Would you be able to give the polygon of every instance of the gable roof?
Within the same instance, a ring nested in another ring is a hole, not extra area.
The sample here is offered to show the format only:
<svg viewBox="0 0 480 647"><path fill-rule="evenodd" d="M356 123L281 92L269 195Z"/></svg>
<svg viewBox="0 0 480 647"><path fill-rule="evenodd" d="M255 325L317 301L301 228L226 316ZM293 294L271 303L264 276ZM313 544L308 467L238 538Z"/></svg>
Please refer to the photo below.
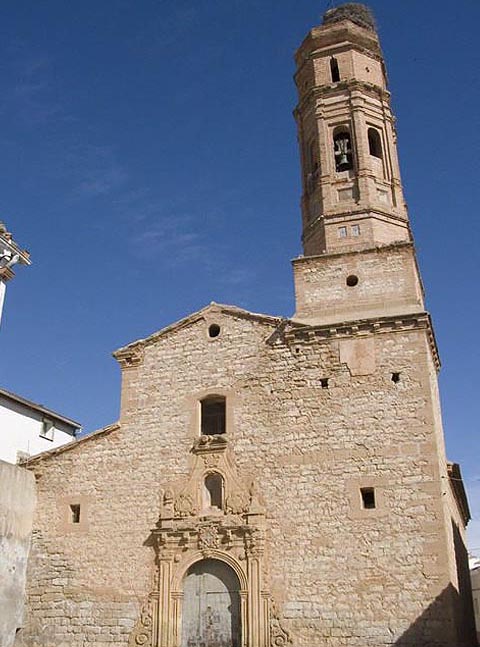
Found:
<svg viewBox="0 0 480 647"><path fill-rule="evenodd" d="M50 409L41 404L36 403L0 387L0 396L14 403L19 404L29 410L40 414L50 420L60 422L62 423L71 429L68 433L74 436L76 432L81 429L81 424Z"/></svg>
<svg viewBox="0 0 480 647"><path fill-rule="evenodd" d="M283 317L254 313L236 306L211 302L210 304L199 310L165 327L145 338L134 341L120 348L113 352L113 356L117 359L124 353L141 346L145 346L155 342L160 338L173 331L180 330L193 324L205 317L205 315L218 313L252 320L269 325L277 326L282 323L290 320Z"/></svg>

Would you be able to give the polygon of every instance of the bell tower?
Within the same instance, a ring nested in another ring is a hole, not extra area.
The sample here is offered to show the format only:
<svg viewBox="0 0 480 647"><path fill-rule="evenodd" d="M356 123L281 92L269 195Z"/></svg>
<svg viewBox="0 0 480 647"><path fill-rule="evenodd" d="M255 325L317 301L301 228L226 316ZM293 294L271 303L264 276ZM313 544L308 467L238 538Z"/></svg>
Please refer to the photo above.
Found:
<svg viewBox="0 0 480 647"><path fill-rule="evenodd" d="M396 137L384 62L372 15L366 7L354 3L326 11L322 25L311 30L296 54L297 71L295 77L299 99L295 112L301 152L303 189L302 204L304 254L310 256L346 248L357 249L370 245L409 240L408 218L402 192L396 146Z"/></svg>
<svg viewBox="0 0 480 647"><path fill-rule="evenodd" d="M302 236L304 257L294 261L297 304L296 316L311 323L329 323L392 313L401 314L423 311L423 293L416 265L407 211L403 196L397 153L395 126L387 86L387 75L373 16L368 8L360 4L350 3L326 11L322 25L312 29L296 53L298 104L295 110L302 165Z"/></svg>

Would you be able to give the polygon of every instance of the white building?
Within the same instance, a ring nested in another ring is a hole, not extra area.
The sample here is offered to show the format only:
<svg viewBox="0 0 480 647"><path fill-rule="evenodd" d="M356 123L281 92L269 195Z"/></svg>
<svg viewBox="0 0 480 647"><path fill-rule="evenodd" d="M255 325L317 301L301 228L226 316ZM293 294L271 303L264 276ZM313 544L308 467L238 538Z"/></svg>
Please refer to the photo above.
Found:
<svg viewBox="0 0 480 647"><path fill-rule="evenodd" d="M0 388L0 459L14 464L32 455L55 448L73 440L81 427L79 423L63 416L39 404L34 403L8 391Z"/></svg>
<svg viewBox="0 0 480 647"><path fill-rule="evenodd" d="M73 440L76 434L81 428L80 424L53 411L4 389L0 388L0 459L10 463L15 463L29 456L57 447ZM18 264L29 265L30 261L29 253L17 245L3 223L0 222L0 321L1 321L7 282L14 277L13 267Z"/></svg>

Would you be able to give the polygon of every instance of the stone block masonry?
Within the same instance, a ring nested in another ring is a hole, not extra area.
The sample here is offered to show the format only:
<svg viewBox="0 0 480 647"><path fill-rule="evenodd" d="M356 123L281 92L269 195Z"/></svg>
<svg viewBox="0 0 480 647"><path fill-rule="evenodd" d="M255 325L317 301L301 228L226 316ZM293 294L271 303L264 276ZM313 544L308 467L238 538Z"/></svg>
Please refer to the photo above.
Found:
<svg viewBox="0 0 480 647"><path fill-rule="evenodd" d="M29 577L29 621L24 633L27 646L46 635L45 645L127 644L142 604L156 588L157 569L154 551L147 541L161 511L160 492L171 487L177 493L192 469L192 449L199 434L197 426L199 401L207 393L225 393L231 409L225 438L238 473L247 481L254 479L267 511L264 577L286 632L302 647L320 644L336 646L392 645L414 624L432 636L431 645L454 645L455 617L444 601L421 617L434 601L450 595L451 579L444 516L443 492L449 490L440 431L435 424L436 399L430 387L436 369L426 328L381 331L358 337L372 348L373 359L359 371L355 353L341 353L342 335L325 338L324 331L212 307L188 322L119 353L124 365L121 423L71 447L29 462L38 479L40 497ZM361 488L373 488L376 494L375 510L362 507ZM82 523L66 522L71 505L80 503L85 518ZM207 334L212 319L220 326L221 334L212 341ZM399 383L392 382L393 371L401 375Z"/></svg>

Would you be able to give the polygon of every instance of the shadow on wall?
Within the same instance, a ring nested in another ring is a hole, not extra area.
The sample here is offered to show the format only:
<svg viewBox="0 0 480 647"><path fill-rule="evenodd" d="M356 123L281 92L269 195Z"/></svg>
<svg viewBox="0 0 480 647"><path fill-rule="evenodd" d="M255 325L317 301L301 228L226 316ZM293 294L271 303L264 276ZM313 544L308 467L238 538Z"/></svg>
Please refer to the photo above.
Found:
<svg viewBox="0 0 480 647"><path fill-rule="evenodd" d="M392 644L396 647L477 647L476 633L472 625L472 619L468 619L466 624L462 626L461 621L462 614L457 611L464 606L458 592L453 585L449 585L428 607L406 631Z"/></svg>
<svg viewBox="0 0 480 647"><path fill-rule="evenodd" d="M468 565L468 553L457 524L452 521L453 539L459 589L450 584L403 634L394 643L395 647L425 647L445 645L451 647L477 647L477 643L470 576Z"/></svg>

